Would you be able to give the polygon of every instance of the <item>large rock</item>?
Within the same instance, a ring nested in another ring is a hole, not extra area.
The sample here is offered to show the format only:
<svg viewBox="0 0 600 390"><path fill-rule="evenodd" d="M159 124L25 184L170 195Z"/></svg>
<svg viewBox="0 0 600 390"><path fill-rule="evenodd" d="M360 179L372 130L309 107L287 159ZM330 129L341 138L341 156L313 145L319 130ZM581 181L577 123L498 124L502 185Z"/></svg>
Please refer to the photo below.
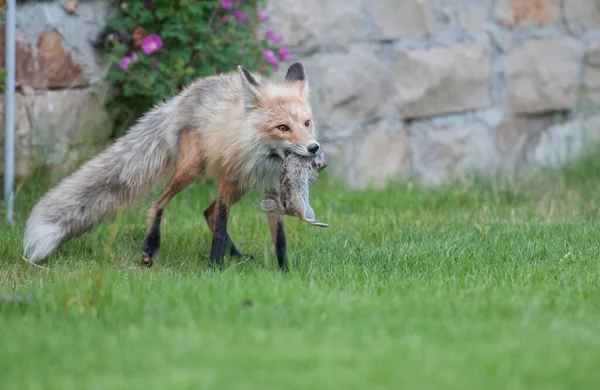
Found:
<svg viewBox="0 0 600 390"><path fill-rule="evenodd" d="M489 11L492 4L492 0L439 0L439 12L444 16L440 19L443 24L456 28L479 31L484 28L488 20Z"/></svg>
<svg viewBox="0 0 600 390"><path fill-rule="evenodd" d="M580 117L572 121L566 123L553 126L542 132L537 142L528 152L528 160L531 165L536 166L560 166L579 157L591 147L595 147L600 141L600 115L587 118Z"/></svg>
<svg viewBox="0 0 600 390"><path fill-rule="evenodd" d="M300 1L288 0L267 0L267 9L271 16L270 27L282 36L284 44L293 48L296 53L309 54L313 52L321 45L327 43L335 45L344 45L350 42L364 39L367 34L367 27L363 0L330 0L326 2L321 2L317 0Z"/></svg>
<svg viewBox="0 0 600 390"><path fill-rule="evenodd" d="M529 165L527 157L528 151L537 141L537 136L556 123L564 122L566 115L558 111L545 114L539 115L517 115L506 119L496 127L495 136L495 142L496 148L501 158L501 168L506 173L513 174L517 173Z"/></svg>
<svg viewBox="0 0 600 390"><path fill-rule="evenodd" d="M410 174L411 160L411 154L410 143L406 133L401 129L399 124L377 123L368 126L341 142L342 146L337 154L331 156L336 161L330 165L333 173L344 180L351 188L364 188L370 185L376 187L384 186L388 181L405 179Z"/></svg>
<svg viewBox="0 0 600 390"><path fill-rule="evenodd" d="M385 65L373 52L366 50L358 50L347 53L334 53L324 55L318 59L319 77L320 84L312 85L320 90L314 92L320 94L320 99L323 103L321 107L315 106L314 109L321 112L327 127L337 127L357 121L365 121L378 118L384 114L385 106L391 95L389 81L392 77Z"/></svg>
<svg viewBox="0 0 600 390"><path fill-rule="evenodd" d="M430 123L416 123L410 126L409 130L413 159L413 171L427 184L437 185L461 175L477 172L482 172L486 174L495 173L498 169L498 154L495 148L493 131L480 121L473 119L468 119L461 123L454 123L443 125L434 125Z"/></svg>
<svg viewBox="0 0 600 390"><path fill-rule="evenodd" d="M326 17L324 21L324 28L328 38L329 43L340 45L344 45L348 43L362 38L366 36L365 10L363 9L362 0L327 0L323 5Z"/></svg>
<svg viewBox="0 0 600 390"><path fill-rule="evenodd" d="M292 47L297 51L308 52L315 50L322 42L323 20L323 8L322 3L318 0L308 0L304 1L290 0L267 0L267 10L271 16L271 27L278 33L282 35L283 40L283 44Z"/></svg>
<svg viewBox="0 0 600 390"><path fill-rule="evenodd" d="M19 41L17 56L16 80L18 86L27 85L37 89L46 88L76 87L88 85L90 80L84 75L83 66L73 60L72 55L65 49L61 36L54 30L43 30L39 37L34 50L31 45L23 44Z"/></svg>
<svg viewBox="0 0 600 390"><path fill-rule="evenodd" d="M401 53L396 64L396 101L400 116L404 118L410 118L464 111L488 106L491 104L490 89L491 64L490 55L491 51L489 45L476 43L434 48L426 50L414 50Z"/></svg>
<svg viewBox="0 0 600 390"><path fill-rule="evenodd" d="M575 103L577 77L581 47L580 43L571 38L556 37L531 40L516 45L508 52L506 67L510 105L511 111L519 113L535 113L572 108Z"/></svg>
<svg viewBox="0 0 600 390"><path fill-rule="evenodd" d="M371 0L366 3L369 4L373 23L374 37L379 40L393 40L403 38L419 38L430 34L434 28L434 22L433 13L430 6L429 0Z"/></svg>
<svg viewBox="0 0 600 390"><path fill-rule="evenodd" d="M500 156L502 170L509 173L515 173L519 164L523 157L523 152L527 142L528 128L528 123L527 118L520 116L506 120L497 127L494 135L495 145Z"/></svg>
<svg viewBox="0 0 600 390"><path fill-rule="evenodd" d="M110 120L104 108L106 88L92 88L65 89L55 91L37 92L29 91L28 95L16 94L16 123L17 141L16 145L17 167L17 174L21 176L27 175L31 168L39 166L50 166L66 172L72 168L79 160L87 158L104 146L111 133ZM4 97L2 94L2 106L0 111L4 123ZM0 132L4 133L4 125Z"/></svg>
<svg viewBox="0 0 600 390"><path fill-rule="evenodd" d="M17 7L17 86L27 85L36 88L56 88L74 86L85 86L102 79L105 64L101 57L97 55L91 43L103 29L111 11L111 6L109 2L98 0L91 1L80 2L77 15L70 15L64 9L61 2L27 2ZM3 66L4 56L0 57L0 66ZM5 52L2 44L0 52Z"/></svg>
<svg viewBox="0 0 600 390"><path fill-rule="evenodd" d="M553 24L557 22L560 15L560 11L556 0L500 0L498 7L498 19L503 24L512 27L528 27L535 26L539 27Z"/></svg>
<svg viewBox="0 0 600 390"><path fill-rule="evenodd" d="M593 29L600 28L600 3L596 0L563 0L566 21L570 30L576 33L580 33L588 29Z"/></svg>
<svg viewBox="0 0 600 390"><path fill-rule="evenodd" d="M596 105L600 105L600 39L591 39L588 45L586 56L583 92L584 97Z"/></svg>
<svg viewBox="0 0 600 390"><path fill-rule="evenodd" d="M15 175L19 177L24 177L31 171L31 164L29 139L31 131L25 96L21 94L15 94ZM5 107L5 99L3 94L0 94L0 176L4 171L4 157L5 149L4 145L5 135L4 133L5 129L4 115Z"/></svg>

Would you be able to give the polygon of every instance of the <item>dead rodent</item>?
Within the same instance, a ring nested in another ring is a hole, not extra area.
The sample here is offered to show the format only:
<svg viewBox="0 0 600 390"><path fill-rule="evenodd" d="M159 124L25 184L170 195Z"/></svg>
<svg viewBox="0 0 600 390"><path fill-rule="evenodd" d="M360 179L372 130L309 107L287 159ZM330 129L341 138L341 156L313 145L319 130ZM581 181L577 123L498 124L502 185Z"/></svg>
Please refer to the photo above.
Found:
<svg viewBox="0 0 600 390"><path fill-rule="evenodd" d="M294 153L288 153L285 159L281 170L280 187L280 201L274 197L268 197L263 200L262 205L262 209L270 213L283 215L296 216L302 220L312 225L320 227L329 227L329 225L316 220L314 211L309 203L309 182L316 184L317 180L317 173L327 166L326 158L323 152L319 150L313 157L301 156Z"/></svg>

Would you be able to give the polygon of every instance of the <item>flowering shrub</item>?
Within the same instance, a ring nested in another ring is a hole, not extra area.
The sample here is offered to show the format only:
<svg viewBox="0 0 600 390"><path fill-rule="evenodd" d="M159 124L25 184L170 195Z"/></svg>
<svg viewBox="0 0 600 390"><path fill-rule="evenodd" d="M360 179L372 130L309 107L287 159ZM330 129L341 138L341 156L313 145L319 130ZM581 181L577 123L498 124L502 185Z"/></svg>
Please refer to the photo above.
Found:
<svg viewBox="0 0 600 390"><path fill-rule="evenodd" d="M6 74L6 70L2 68L0 68L0 92L4 92L6 88L5 84Z"/></svg>
<svg viewBox="0 0 600 390"><path fill-rule="evenodd" d="M270 19L268 13L261 9L262 0L134 0L121 3L119 11L108 21L107 29L96 44L105 50L112 64L106 77L115 89L115 95L108 107L114 119L116 136L120 135L140 116L155 104L172 96L199 77L232 71L240 64L254 71L267 75L278 68L281 62L289 60L291 53L286 47L280 47L281 36L269 28L263 34L259 34L260 27Z"/></svg>

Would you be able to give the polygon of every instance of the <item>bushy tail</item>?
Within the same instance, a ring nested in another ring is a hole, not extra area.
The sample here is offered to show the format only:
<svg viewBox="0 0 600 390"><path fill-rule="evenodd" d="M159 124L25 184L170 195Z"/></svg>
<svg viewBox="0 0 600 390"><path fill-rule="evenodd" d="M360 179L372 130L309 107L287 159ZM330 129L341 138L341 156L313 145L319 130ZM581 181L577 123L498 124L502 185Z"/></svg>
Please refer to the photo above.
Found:
<svg viewBox="0 0 600 390"><path fill-rule="evenodd" d="M177 149L176 133L169 130L174 122L171 118L177 102L176 98L156 107L141 118L128 132L107 149L83 165L46 194L34 207L27 222L24 240L24 255L31 261L36 262L48 256L61 244L73 237L82 234L107 217L114 217L124 203L130 205L149 192L172 167L175 161Z"/></svg>

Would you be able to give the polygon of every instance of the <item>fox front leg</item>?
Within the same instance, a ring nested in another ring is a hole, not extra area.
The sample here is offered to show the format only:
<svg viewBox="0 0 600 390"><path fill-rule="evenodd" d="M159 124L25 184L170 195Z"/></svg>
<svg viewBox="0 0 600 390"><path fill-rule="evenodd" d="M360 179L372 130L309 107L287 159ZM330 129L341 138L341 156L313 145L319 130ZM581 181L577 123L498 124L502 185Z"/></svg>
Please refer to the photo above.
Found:
<svg viewBox="0 0 600 390"><path fill-rule="evenodd" d="M195 153L195 148L198 142L193 133L187 129L181 132L180 144L182 145L175 172L171 178L168 186L165 190L155 202L148 212L149 228L143 243L142 254L142 266L151 267L159 252L161 239L161 223L164 211L172 199L194 181L195 178L199 175L202 164L201 155Z"/></svg>
<svg viewBox="0 0 600 390"><path fill-rule="evenodd" d="M228 219L231 205L240 200L243 195L238 189L235 184L224 180L220 180L218 185L217 196L215 201L214 220L214 228L212 229L213 235L209 263L209 267L217 266L223 268L227 248L232 246L232 242L228 235L227 228Z"/></svg>
<svg viewBox="0 0 600 390"><path fill-rule="evenodd" d="M215 222L216 212L216 207L217 201L215 200L210 204L204 212L204 216L208 226L212 233L214 233ZM243 258L252 260L254 256L243 254L239 251L233 242L228 233L227 242L227 246L230 247L230 255L234 257ZM241 195L234 200L238 200L242 197Z"/></svg>

